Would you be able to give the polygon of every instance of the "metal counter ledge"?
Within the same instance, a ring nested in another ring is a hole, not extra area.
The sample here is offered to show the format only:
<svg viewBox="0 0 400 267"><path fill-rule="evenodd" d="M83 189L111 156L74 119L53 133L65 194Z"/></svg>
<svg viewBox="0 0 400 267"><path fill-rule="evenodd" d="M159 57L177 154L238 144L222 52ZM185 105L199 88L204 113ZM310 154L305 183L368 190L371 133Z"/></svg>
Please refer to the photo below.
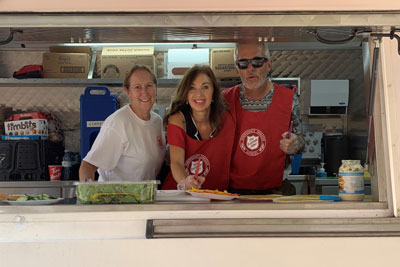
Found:
<svg viewBox="0 0 400 267"><path fill-rule="evenodd" d="M37 181L35 182L0 182L0 194L23 194L27 193L36 194L46 193L52 196L66 198L63 203L54 205L30 206L15 206L0 204L0 213L19 213L62 212L99 212L132 211L174 211L197 210L333 210L349 210L353 209L362 210L384 210L389 208L387 202L342 202L304 203L275 203L264 201L241 201L237 200L229 201L220 201L202 202L198 203L194 202L177 201L171 202L156 202L152 204L111 204L107 205L89 204L75 204L75 183L78 181Z"/></svg>
<svg viewBox="0 0 400 267"><path fill-rule="evenodd" d="M71 198L75 196L75 183L79 181L14 181L10 182L2 181L0 183L0 194L5 194L9 195L14 194L40 194L45 193L54 196L54 197Z"/></svg>
<svg viewBox="0 0 400 267"><path fill-rule="evenodd" d="M68 198L63 203L52 205L18 206L9 205L5 203L0 205L0 214L33 213L67 213L74 212L78 213L112 212L145 211L151 212L156 211L236 211L287 211L292 210L301 211L308 210L312 211L317 210L321 211L340 210L362 210L374 213L380 210L387 210L388 206L386 202L329 202L317 203L313 202L307 203L277 203L257 201L251 202L243 202L239 200L227 201L213 201L205 203L188 203L176 201L177 202L157 202L150 204L110 204L106 205L94 204L75 204L75 199Z"/></svg>

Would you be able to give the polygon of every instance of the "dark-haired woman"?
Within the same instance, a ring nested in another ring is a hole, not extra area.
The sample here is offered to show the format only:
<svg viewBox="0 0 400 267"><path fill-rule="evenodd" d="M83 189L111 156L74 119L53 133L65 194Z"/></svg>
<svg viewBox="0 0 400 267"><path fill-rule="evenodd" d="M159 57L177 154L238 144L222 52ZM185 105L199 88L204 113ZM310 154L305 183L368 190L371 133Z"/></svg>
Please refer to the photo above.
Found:
<svg viewBox="0 0 400 267"><path fill-rule="evenodd" d="M164 124L168 124L167 129L167 139L170 151L171 171L165 181L162 189L179 189L186 190L192 188L199 188L224 190L228 188L230 163L234 136L234 123L233 118L227 109L218 84L212 70L207 66L194 66L186 72L178 87L176 95L167 114L164 119ZM198 168L198 176L196 180L195 173Z"/></svg>

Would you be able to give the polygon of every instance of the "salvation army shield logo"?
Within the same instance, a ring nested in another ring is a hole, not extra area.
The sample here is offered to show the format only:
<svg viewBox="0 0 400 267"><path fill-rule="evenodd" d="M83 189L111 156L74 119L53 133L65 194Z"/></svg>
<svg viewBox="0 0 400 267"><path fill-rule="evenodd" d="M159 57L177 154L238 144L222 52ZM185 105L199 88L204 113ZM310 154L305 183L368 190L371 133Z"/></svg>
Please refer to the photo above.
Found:
<svg viewBox="0 0 400 267"><path fill-rule="evenodd" d="M198 162L199 164L199 176L206 177L210 170L210 163L206 156L205 156L201 154L197 154L188 158L185 162L185 170L187 175L195 175L195 174ZM199 161L199 157L200 159L200 164Z"/></svg>
<svg viewBox="0 0 400 267"><path fill-rule="evenodd" d="M249 156L256 156L258 155L265 149L266 145L266 140L265 136L260 130L253 128L245 131L241 136L239 141L239 145L242 151Z"/></svg>
<svg viewBox="0 0 400 267"><path fill-rule="evenodd" d="M258 148L259 144L259 136L247 136L247 140L246 145L250 150L254 150Z"/></svg>
<svg viewBox="0 0 400 267"><path fill-rule="evenodd" d="M190 164L190 173L195 174L196 169L198 164L200 165L199 168L199 173L202 173L203 171L203 165L204 167L203 161L200 160L200 162L198 161L192 161Z"/></svg>

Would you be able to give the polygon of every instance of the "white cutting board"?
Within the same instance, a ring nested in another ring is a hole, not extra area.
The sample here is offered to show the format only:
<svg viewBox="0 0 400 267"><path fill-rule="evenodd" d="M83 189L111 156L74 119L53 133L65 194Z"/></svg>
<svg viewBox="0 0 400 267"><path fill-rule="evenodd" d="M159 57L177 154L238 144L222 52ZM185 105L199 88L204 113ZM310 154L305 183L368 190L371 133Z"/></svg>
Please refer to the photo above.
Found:
<svg viewBox="0 0 400 267"><path fill-rule="evenodd" d="M210 202L210 199L202 198L198 198L191 196L191 195L179 190L157 190L156 201L157 202L202 202L202 203L206 202Z"/></svg>

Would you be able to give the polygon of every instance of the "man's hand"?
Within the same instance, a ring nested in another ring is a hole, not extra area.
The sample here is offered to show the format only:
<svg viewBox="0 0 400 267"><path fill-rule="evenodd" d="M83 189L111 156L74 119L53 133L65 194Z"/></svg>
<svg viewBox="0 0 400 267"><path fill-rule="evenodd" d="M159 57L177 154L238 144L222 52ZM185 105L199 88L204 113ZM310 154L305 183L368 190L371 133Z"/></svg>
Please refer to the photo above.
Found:
<svg viewBox="0 0 400 267"><path fill-rule="evenodd" d="M290 138L287 138L287 136L288 132L286 132L282 134L282 138L280 141L280 149L286 154L293 154L297 153L300 147L299 137L295 134L294 133L290 133Z"/></svg>

